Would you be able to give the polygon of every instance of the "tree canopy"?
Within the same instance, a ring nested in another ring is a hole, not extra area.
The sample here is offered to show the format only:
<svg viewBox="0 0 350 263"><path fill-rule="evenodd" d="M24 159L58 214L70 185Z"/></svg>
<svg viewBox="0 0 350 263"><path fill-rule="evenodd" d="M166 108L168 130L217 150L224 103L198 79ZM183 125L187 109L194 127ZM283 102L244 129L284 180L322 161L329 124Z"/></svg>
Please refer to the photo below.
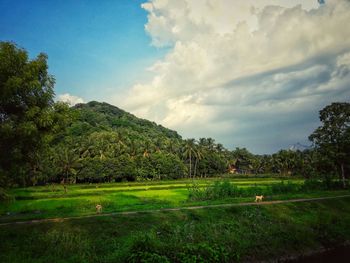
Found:
<svg viewBox="0 0 350 263"><path fill-rule="evenodd" d="M62 119L62 115L58 114L67 110L67 106L60 104L55 105L54 100L54 86L55 80L48 72L47 55L41 53L34 59L29 59L27 52L23 49L16 46L15 44L7 42L0 42L0 89L1 93L0 100L0 175L3 185L8 180L12 181L13 177L18 177L25 180L28 174L37 170L38 151L42 149L43 145L49 141L52 132L59 130Z"/></svg>
<svg viewBox="0 0 350 263"><path fill-rule="evenodd" d="M344 187L345 187L345 166L349 164L350 158L350 103L332 103L320 111L320 120L323 125L319 127L310 135L309 139L314 142L316 146L323 156L328 157L333 162L342 178Z"/></svg>

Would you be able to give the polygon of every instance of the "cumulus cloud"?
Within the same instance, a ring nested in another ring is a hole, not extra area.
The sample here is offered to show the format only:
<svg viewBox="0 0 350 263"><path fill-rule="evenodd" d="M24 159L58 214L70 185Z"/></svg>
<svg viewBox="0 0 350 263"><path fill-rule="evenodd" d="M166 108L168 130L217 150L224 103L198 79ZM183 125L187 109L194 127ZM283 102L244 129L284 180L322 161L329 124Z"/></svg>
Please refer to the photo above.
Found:
<svg viewBox="0 0 350 263"><path fill-rule="evenodd" d="M302 0L288 1L266 0L257 1L205 0L201 1L189 0L168 1L164 0L151 0L141 6L148 12L148 21L145 27L146 32L150 35L154 46L170 48L168 54L149 69L154 73L154 79L148 83L140 83L131 88L123 98L115 102L136 114L177 130L186 137L212 136L230 148L234 146L245 146L258 153L274 151L299 141L305 143L307 137L318 124L317 120L318 110L330 102L350 99L350 28L346 26L350 20L350 2L346 0L330 0L321 5L315 0Z"/></svg>
<svg viewBox="0 0 350 263"><path fill-rule="evenodd" d="M72 95L68 94L70 93L64 93L66 94L61 94L57 96L57 101L60 101L68 103L70 106L74 106L76 104L80 103L84 103L84 100L82 98Z"/></svg>

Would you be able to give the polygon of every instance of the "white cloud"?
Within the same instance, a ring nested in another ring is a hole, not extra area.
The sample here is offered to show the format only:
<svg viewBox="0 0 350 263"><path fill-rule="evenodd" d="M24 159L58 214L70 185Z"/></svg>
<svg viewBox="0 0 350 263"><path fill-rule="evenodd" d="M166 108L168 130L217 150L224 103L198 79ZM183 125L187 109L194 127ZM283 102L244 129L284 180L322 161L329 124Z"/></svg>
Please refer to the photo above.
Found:
<svg viewBox="0 0 350 263"><path fill-rule="evenodd" d="M64 93L66 94L61 94L57 96L57 101L60 101L68 103L70 106L74 106L76 104L80 103L84 103L84 100L82 98L72 95L68 94L70 93Z"/></svg>
<svg viewBox="0 0 350 263"><path fill-rule="evenodd" d="M186 137L212 136L225 143L228 148L234 145L244 145L257 152L271 151L295 142L291 140L305 140L317 123L317 111L331 101L349 99L350 93L346 85L349 81L350 28L346 26L350 20L350 2L346 0L330 0L320 7L316 0L299 0L291 1L263 0L259 1L205 0L201 1L189 0L168 1L164 0L151 0L141 6L148 12L148 22L144 28L152 38L152 44L159 47L170 46L170 50L166 56L149 69L155 74L153 80L148 83L140 83L131 88L123 98L114 102L136 114L177 130ZM278 141L274 129L281 131Z"/></svg>

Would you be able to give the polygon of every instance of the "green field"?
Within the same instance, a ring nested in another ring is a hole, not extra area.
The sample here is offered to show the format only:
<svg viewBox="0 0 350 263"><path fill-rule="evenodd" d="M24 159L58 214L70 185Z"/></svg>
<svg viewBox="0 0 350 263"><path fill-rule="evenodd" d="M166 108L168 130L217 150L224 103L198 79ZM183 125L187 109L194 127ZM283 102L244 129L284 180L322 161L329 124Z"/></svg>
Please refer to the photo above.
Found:
<svg viewBox="0 0 350 263"><path fill-rule="evenodd" d="M302 254L306 251L310 251L338 246L350 239L350 198L339 199L300 203L290 203L264 206L238 207L146 213L77 219L54 223L48 222L26 225L16 225L0 226L0 262L8 263L19 262L131 262L224 262L272 260L284 257Z"/></svg>
<svg viewBox="0 0 350 263"><path fill-rule="evenodd" d="M206 187L219 179L198 179L194 180L180 180L174 181L122 183L104 184L95 184L73 185L68 186L68 190L65 194L62 185L53 185L13 189L11 190L11 194L15 197L16 201L1 204L0 212L0 223L32 219L80 216L95 214L95 206L100 203L103 207L103 213L108 213L124 211L140 211L165 208L181 207L197 205L246 202L254 201L254 195L250 196L234 198L225 198L214 200L192 201L188 199L189 193L188 187L194 183L200 187ZM253 179L230 179L229 181L240 188L261 187L262 188L281 183L281 179L271 178L255 178ZM265 200L272 200L296 198L341 195L350 191L313 191L306 193L292 193L267 196ZM303 184L303 180L300 179L288 180L293 184L299 185Z"/></svg>
<svg viewBox="0 0 350 263"><path fill-rule="evenodd" d="M69 220L53 222L43 221L39 223L0 225L0 262L164 262L226 262L267 260L296 255L326 247L331 248L343 244L350 239L350 197L299 203L286 203L263 206L221 207L190 210L142 212L165 208L186 207L195 205L228 204L254 201L254 196L216 198L207 200L194 201L189 198L190 188L194 185L201 190L213 188L215 182L229 182L239 189L270 189L274 186L303 186L305 181L297 178L281 184L281 178L247 178L223 179L206 179L125 183L69 185L66 194L62 185L53 185L12 189L10 193L15 197L14 201L0 204L0 224L35 219L74 217ZM282 193L266 196L266 201L346 195L350 194L350 190L335 190L331 191L314 190ZM95 215L95 205L100 203L106 216L83 217L89 215ZM135 214L107 214L122 211L140 211Z"/></svg>

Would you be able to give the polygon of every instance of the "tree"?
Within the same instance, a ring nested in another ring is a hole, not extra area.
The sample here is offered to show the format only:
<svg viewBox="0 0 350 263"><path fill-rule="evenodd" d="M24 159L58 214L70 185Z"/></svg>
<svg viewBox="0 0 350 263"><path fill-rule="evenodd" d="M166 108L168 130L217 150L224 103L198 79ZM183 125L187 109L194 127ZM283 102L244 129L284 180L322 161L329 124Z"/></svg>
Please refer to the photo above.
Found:
<svg viewBox="0 0 350 263"><path fill-rule="evenodd" d="M189 159L189 177L191 177L192 171L192 156L196 154L195 147L195 139L187 139L184 144L184 150L183 155L184 153L184 157Z"/></svg>
<svg viewBox="0 0 350 263"><path fill-rule="evenodd" d="M239 148L237 147L232 153L233 156L232 157L236 160L235 163L236 167L238 168L241 173L247 173L251 168L251 163L253 158L254 158L253 154L249 152L246 148Z"/></svg>
<svg viewBox="0 0 350 263"><path fill-rule="evenodd" d="M195 158L194 173L194 177L196 177L197 167L198 163L203 159L205 153L204 148L202 148L199 144L196 148L195 153Z"/></svg>
<svg viewBox="0 0 350 263"><path fill-rule="evenodd" d="M280 174L285 175L292 175L295 170L297 158L296 160L296 153L290 150L281 150L277 153L273 154L272 159L273 157L273 162L275 170L277 170Z"/></svg>
<svg viewBox="0 0 350 263"><path fill-rule="evenodd" d="M78 168L80 167L80 160L78 155L74 151L67 148L61 148L58 153L57 156L57 166L60 167L60 171L62 178L61 182L64 188L65 194L67 191L67 185L66 187L67 182L71 181L75 183L76 181L76 176L78 172Z"/></svg>
<svg viewBox="0 0 350 263"><path fill-rule="evenodd" d="M309 137L309 138L315 145L320 152L324 155L330 158L337 166L340 172L339 173L343 183L343 187L347 186L346 185L345 178L345 165L349 162L350 158L350 103L332 103L320 111L320 121L322 122L322 126L318 127Z"/></svg>
<svg viewBox="0 0 350 263"><path fill-rule="evenodd" d="M31 156L36 156L34 153L38 151L48 141L50 133L54 130L56 126L53 107L54 103L53 99L54 95L53 87L55 82L53 77L48 72L47 55L41 53L34 60L29 60L27 52L12 43L6 42L0 42L0 146L0 172L3 176L7 177L9 182L20 181L31 167ZM13 176L18 176L22 178L16 178Z"/></svg>

